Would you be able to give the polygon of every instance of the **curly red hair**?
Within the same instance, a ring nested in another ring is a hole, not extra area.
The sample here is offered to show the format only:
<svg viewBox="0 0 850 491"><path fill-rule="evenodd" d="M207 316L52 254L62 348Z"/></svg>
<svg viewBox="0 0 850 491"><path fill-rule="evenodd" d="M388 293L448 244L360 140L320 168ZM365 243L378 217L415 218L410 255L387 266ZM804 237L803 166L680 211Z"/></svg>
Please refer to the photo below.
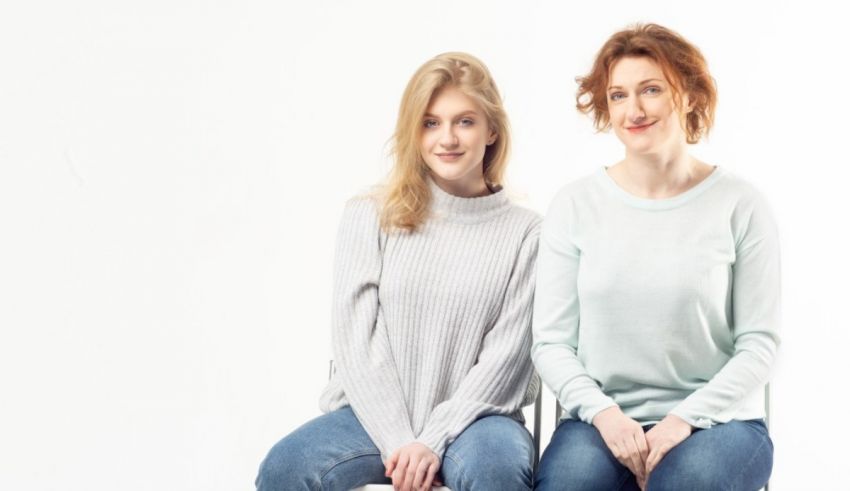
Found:
<svg viewBox="0 0 850 491"><path fill-rule="evenodd" d="M676 32L659 25L650 23L636 25L616 33L610 37L597 54L591 71L585 76L575 79L579 85L576 97L576 106L578 110L593 117L596 128L601 131L610 128L610 116L608 110L607 91L611 70L615 63L625 57L648 57L658 64L672 88L675 104L681 109L682 94L687 94L690 109L682 118L688 144L696 143L709 132L713 124L717 97L716 86L708 70L706 60L698 49Z"/></svg>

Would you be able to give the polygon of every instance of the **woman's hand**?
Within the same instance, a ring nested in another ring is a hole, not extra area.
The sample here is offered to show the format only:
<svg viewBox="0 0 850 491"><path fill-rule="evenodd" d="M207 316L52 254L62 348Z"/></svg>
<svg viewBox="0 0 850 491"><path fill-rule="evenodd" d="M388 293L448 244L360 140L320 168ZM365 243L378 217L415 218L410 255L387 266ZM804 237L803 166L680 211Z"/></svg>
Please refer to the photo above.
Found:
<svg viewBox="0 0 850 491"><path fill-rule="evenodd" d="M646 433L646 440L650 449L648 457L646 461L646 475L649 475L668 452L690 436L693 430L690 424L686 422L677 416L668 414L665 418Z"/></svg>
<svg viewBox="0 0 850 491"><path fill-rule="evenodd" d="M442 461L432 450L422 443L414 442L397 449L386 462L386 470L385 475L392 478L394 490L399 491L428 491L434 485L443 485L434 479Z"/></svg>
<svg viewBox="0 0 850 491"><path fill-rule="evenodd" d="M605 443L620 463L628 468L636 477L639 483L645 482L647 476L646 471L646 463L649 450L644 432L639 423L625 415L618 406L613 406L600 412L593 418L592 423L599 431Z"/></svg>

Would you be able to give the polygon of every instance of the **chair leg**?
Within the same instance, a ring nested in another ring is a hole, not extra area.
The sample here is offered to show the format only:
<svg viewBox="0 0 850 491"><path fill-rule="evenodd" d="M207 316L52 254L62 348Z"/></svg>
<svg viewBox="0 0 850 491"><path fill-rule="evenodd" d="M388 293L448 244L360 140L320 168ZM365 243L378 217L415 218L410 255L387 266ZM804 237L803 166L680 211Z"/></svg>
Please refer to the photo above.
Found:
<svg viewBox="0 0 850 491"><path fill-rule="evenodd" d="M534 453L533 476L536 476L538 468L540 455L541 429L542 401L542 387L538 392L536 397L534 411L533 437L534 447Z"/></svg>
<svg viewBox="0 0 850 491"><path fill-rule="evenodd" d="M765 408L765 423L769 432L770 428L770 384L768 383L765 387L765 402L764 400ZM764 485L764 491L769 491L769 482Z"/></svg>

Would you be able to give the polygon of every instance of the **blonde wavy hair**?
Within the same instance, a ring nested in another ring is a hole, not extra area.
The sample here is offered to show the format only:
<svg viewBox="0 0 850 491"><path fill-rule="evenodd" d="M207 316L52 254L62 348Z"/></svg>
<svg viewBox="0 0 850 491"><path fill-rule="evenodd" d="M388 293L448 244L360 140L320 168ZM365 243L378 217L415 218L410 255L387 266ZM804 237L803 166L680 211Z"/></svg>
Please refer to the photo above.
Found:
<svg viewBox="0 0 850 491"><path fill-rule="evenodd" d="M392 140L392 153L394 164L386 183L378 192L381 208L380 219L381 227L388 232L394 230L413 231L427 219L431 197L428 182L429 170L420 152L420 140L423 129L423 119L430 103L436 93L445 87L454 87L478 103L484 112L490 128L496 135L495 141L486 148L483 160L484 180L491 188L501 186L510 150L509 124L500 94L487 67L474 56L460 52L451 52L438 55L421 66L409 81L402 98L395 130Z"/></svg>

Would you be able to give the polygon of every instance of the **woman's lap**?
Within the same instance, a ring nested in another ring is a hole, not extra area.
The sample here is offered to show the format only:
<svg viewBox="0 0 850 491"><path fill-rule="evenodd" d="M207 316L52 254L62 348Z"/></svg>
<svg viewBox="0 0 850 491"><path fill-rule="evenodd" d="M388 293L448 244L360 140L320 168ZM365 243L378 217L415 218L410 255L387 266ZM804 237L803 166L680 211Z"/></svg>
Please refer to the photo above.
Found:
<svg viewBox="0 0 850 491"><path fill-rule="evenodd" d="M345 490L368 484L391 482L384 475L384 465L379 451L360 424L349 406L313 419L279 441L271 450L261 465L256 484L258 491L336 489ZM519 422L504 416L488 416L475 421L447 447L440 472L444 483L454 491L493 489L495 483L506 491L531 489L531 479L533 456L533 442L528 432Z"/></svg>
<svg viewBox="0 0 850 491"><path fill-rule="evenodd" d="M717 425L707 430L699 430L668 453L649 478L646 491L658 491L668 489L710 490L715 489L756 490L762 487L769 477L772 466L773 447L763 423L759 420L731 422ZM637 489L634 476L613 457L595 427L579 421L565 420L559 425L543 455L536 481L537 489L565 489L586 490Z"/></svg>

